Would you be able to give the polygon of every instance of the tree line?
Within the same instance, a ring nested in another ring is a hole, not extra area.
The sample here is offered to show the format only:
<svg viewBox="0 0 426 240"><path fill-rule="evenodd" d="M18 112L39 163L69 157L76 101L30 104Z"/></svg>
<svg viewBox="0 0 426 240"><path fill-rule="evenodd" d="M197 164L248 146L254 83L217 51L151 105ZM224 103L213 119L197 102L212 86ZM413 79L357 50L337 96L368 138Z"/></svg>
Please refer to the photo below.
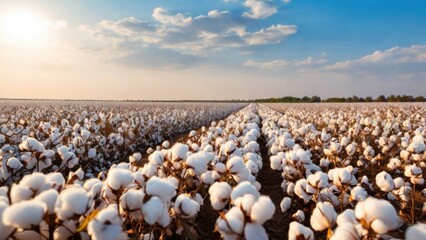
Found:
<svg viewBox="0 0 426 240"><path fill-rule="evenodd" d="M279 98L271 98L259 99L249 100L252 102L272 102L270 103L276 102L299 103L307 103L330 102L387 102L426 102L426 98L423 96L419 96L415 97L410 95L391 95L387 97L383 95L381 95L376 98L370 96L364 97L359 97L355 95L351 97L334 97L322 99L318 96L314 96L310 97L306 96L302 97L297 97L287 96Z"/></svg>

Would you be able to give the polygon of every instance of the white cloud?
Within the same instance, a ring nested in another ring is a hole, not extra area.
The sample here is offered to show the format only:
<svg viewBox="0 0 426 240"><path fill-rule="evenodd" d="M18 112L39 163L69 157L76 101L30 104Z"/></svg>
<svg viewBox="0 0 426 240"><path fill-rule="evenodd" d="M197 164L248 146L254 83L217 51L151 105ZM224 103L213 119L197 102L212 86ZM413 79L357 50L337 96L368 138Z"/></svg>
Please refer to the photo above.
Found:
<svg viewBox="0 0 426 240"><path fill-rule="evenodd" d="M331 65L325 66L324 69L329 70L340 70L347 69L358 66L366 66L376 64L393 64L415 62L426 62L426 45L412 45L414 46L404 48L400 47L396 47L383 51L376 51L371 54L367 55L355 60L350 60L337 62Z"/></svg>
<svg viewBox="0 0 426 240"><path fill-rule="evenodd" d="M276 13L277 13L277 8L273 5L271 0L246 0L243 5L251 9L250 10L249 12L244 12L242 16L255 19L263 19L268 17Z"/></svg>
<svg viewBox="0 0 426 240"><path fill-rule="evenodd" d="M292 1L290 0L281 0L285 3L290 3Z"/></svg>
<svg viewBox="0 0 426 240"><path fill-rule="evenodd" d="M179 13L173 15L162 7L158 7L153 10L153 12L152 16L158 21L162 23L167 25L184 26L190 24L192 20L192 17L185 17L183 14Z"/></svg>
<svg viewBox="0 0 426 240"><path fill-rule="evenodd" d="M325 58L315 59L312 57L308 57L308 58L301 60L291 60L291 61L280 59L270 61L262 62L258 62L251 59L245 62L243 65L246 66L264 69L270 69L281 68L289 66L303 66L319 64L322 64L328 61Z"/></svg>
<svg viewBox="0 0 426 240"><path fill-rule="evenodd" d="M298 28L294 25L283 25L279 24L277 25L273 25L267 28L251 33L245 33L242 35L246 41L249 45L257 45L271 43L278 43L288 36L296 33Z"/></svg>

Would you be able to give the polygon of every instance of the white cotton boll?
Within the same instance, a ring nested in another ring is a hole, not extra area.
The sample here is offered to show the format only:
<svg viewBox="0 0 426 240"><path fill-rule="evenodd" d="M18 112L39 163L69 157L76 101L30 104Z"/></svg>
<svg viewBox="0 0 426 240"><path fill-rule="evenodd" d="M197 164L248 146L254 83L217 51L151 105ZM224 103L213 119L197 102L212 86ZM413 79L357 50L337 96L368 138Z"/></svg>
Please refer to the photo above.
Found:
<svg viewBox="0 0 426 240"><path fill-rule="evenodd" d="M330 240L340 240L344 239L347 240L359 240L362 238L361 237L358 233L354 224L349 223L345 223L340 225L334 230L334 232L332 236L331 236Z"/></svg>
<svg viewBox="0 0 426 240"><path fill-rule="evenodd" d="M43 218L44 214L44 210L43 205L36 201L24 201L22 202L16 203L6 208L3 213L2 219L4 225L8 226L12 226L16 228L27 229L31 228L33 226L38 226L41 222Z"/></svg>
<svg viewBox="0 0 426 240"><path fill-rule="evenodd" d="M333 205L328 202L317 202L316 207L313 211L310 219L311 227L316 231L322 231L326 229L331 229L335 224L337 216L337 214L335 210Z"/></svg>
<svg viewBox="0 0 426 240"><path fill-rule="evenodd" d="M25 186L19 185L14 183L11 188L10 193L11 202L14 203L14 204L22 201L31 199L33 195L33 193L31 189Z"/></svg>
<svg viewBox="0 0 426 240"><path fill-rule="evenodd" d="M185 218L195 217L200 210L200 206L198 202L193 200L185 194L182 194L177 197L174 207L175 212Z"/></svg>
<svg viewBox="0 0 426 240"><path fill-rule="evenodd" d="M265 230L261 225L254 223L247 223L245 226L244 231L244 235L246 240L267 240L268 238L268 236Z"/></svg>
<svg viewBox="0 0 426 240"><path fill-rule="evenodd" d="M251 174L257 174L259 171L260 170L258 165L255 161L251 160L248 160L245 164L247 169L249 170Z"/></svg>
<svg viewBox="0 0 426 240"><path fill-rule="evenodd" d="M208 163L206 155L202 152L198 152L198 153L193 154L187 158L186 163L188 167L193 169L194 170L196 175L199 176L205 172L207 171L207 163Z"/></svg>
<svg viewBox="0 0 426 240"><path fill-rule="evenodd" d="M307 180L303 178L297 181L294 187L294 192L298 197L303 199L306 203L307 202L313 197L311 195L307 194L306 190L307 186Z"/></svg>
<svg viewBox="0 0 426 240"><path fill-rule="evenodd" d="M325 173L321 171L319 171L314 174L309 175L307 179L307 180L309 184L310 185L316 188L321 188L328 187L329 185L328 179L328 175Z"/></svg>
<svg viewBox="0 0 426 240"><path fill-rule="evenodd" d="M68 177L68 182L73 182L71 181L77 180L82 181L84 177L84 172L80 167L77 171L73 172L74 171L69 172Z"/></svg>
<svg viewBox="0 0 426 240"><path fill-rule="evenodd" d="M236 234L240 235L243 233L244 227L244 215L242 211L237 207L233 207L223 216L225 217L219 217L216 222L216 224L218 228L221 233L230 234Z"/></svg>
<svg viewBox="0 0 426 240"><path fill-rule="evenodd" d="M43 191L48 189L51 187L50 186L46 181L46 175L45 175L41 173L34 173L30 175L25 175L19 183L21 186L25 186L29 188L33 191L35 195L37 195Z"/></svg>
<svg viewBox="0 0 426 240"><path fill-rule="evenodd" d="M14 170L18 170L22 167L23 167L22 163L16 158L14 157L10 157L7 161L7 166L10 168Z"/></svg>
<svg viewBox="0 0 426 240"><path fill-rule="evenodd" d="M94 199L100 197L103 186L103 182L96 178L92 178L85 181L83 186L86 191L87 191L89 196Z"/></svg>
<svg viewBox="0 0 426 240"><path fill-rule="evenodd" d="M220 162L216 163L214 167L216 170L217 171L220 173L225 173L226 171L226 165Z"/></svg>
<svg viewBox="0 0 426 240"><path fill-rule="evenodd" d="M154 196L155 197L152 197L146 202L142 205L142 211L144 218L144 219L148 224L153 225L156 223L160 224L161 226L165 227L169 225L171 220L169 215L168 212L168 208L166 204L159 198Z"/></svg>
<svg viewBox="0 0 426 240"><path fill-rule="evenodd" d="M370 228L377 233L382 234L392 230L398 229L402 225L403 221L399 217L396 211L392 205L388 201L370 197L363 201L358 203L355 208L355 215L357 219L363 219Z"/></svg>
<svg viewBox="0 0 426 240"><path fill-rule="evenodd" d="M55 212L60 220L67 220L77 215L78 216L82 215L87 212L91 203L87 193L83 188L76 187L72 187L66 189L62 191L58 198L56 202L55 208Z"/></svg>
<svg viewBox="0 0 426 240"><path fill-rule="evenodd" d="M387 192L391 191L396 187L392 178L387 172L383 171L376 175L375 180L377 185L382 191Z"/></svg>
<svg viewBox="0 0 426 240"><path fill-rule="evenodd" d="M346 210L337 216L336 222L339 226L344 224L347 223L353 224L353 225L358 223L358 221L356 218L354 210L350 209L346 209Z"/></svg>
<svg viewBox="0 0 426 240"><path fill-rule="evenodd" d="M64 188L65 184L65 180L62 174L57 172L53 172L55 173L50 173L47 175L46 176L45 180L51 187L59 192L60 191Z"/></svg>
<svg viewBox="0 0 426 240"><path fill-rule="evenodd" d="M143 201L143 199L145 195L143 191L142 190L130 189L120 197L120 208L122 212L126 212L131 216L135 218L139 219L142 217L141 212L142 214L141 209Z"/></svg>
<svg viewBox="0 0 426 240"><path fill-rule="evenodd" d="M257 197L250 194L247 194L242 197L237 198L233 203L235 206L240 208L246 216L250 216L253 204L257 201Z"/></svg>
<svg viewBox="0 0 426 240"><path fill-rule="evenodd" d="M224 208L229 201L229 200L232 190L231 186L228 183L224 182L215 182L209 189L210 199L212 206L215 210L220 210Z"/></svg>
<svg viewBox="0 0 426 240"><path fill-rule="evenodd" d="M214 183L215 182L215 178L213 176L213 171L208 171L206 172L201 175L201 179L205 184L210 185Z"/></svg>
<svg viewBox="0 0 426 240"><path fill-rule="evenodd" d="M406 230L405 235L405 239L408 240L417 240L426 239L426 224L421 223L417 223L417 224L411 226Z"/></svg>
<svg viewBox="0 0 426 240"><path fill-rule="evenodd" d="M410 156L410 152L406 150L401 150L400 155L401 159L405 161L406 161L408 160Z"/></svg>
<svg viewBox="0 0 426 240"><path fill-rule="evenodd" d="M95 240L107 240L126 239L121 227L122 221L118 213L116 204L111 204L106 208L101 210L92 221L89 222L87 229L88 234Z"/></svg>
<svg viewBox="0 0 426 240"><path fill-rule="evenodd" d="M128 185L132 183L134 179L133 178L132 173L130 170L126 169L116 168L112 168L108 173L107 179L106 182L109 187L113 190L117 190L126 188Z"/></svg>
<svg viewBox="0 0 426 240"><path fill-rule="evenodd" d="M150 178L157 175L158 173L158 166L150 162L146 164L145 164L142 169L141 171L142 175L147 176L145 177Z"/></svg>
<svg viewBox="0 0 426 240"><path fill-rule="evenodd" d="M146 192L148 195L155 196L159 197L162 201L166 203L170 201L176 194L176 186L172 183L166 179L164 179L154 176L146 183Z"/></svg>
<svg viewBox="0 0 426 240"><path fill-rule="evenodd" d="M170 146L170 142L169 141L165 141L162 143L162 147L166 149L168 149Z"/></svg>
<svg viewBox="0 0 426 240"><path fill-rule="evenodd" d="M261 195L260 194L254 186L248 181L245 181L240 183L232 190L231 197L232 201L236 200L236 199L245 195L246 194L250 194L257 197Z"/></svg>
<svg viewBox="0 0 426 240"><path fill-rule="evenodd" d="M49 215L54 213L54 210L57 199L59 195L57 191L53 189L51 189L46 191L45 191L40 194L34 198L34 200L40 202L43 207L44 205L44 211L49 214Z"/></svg>
<svg viewBox="0 0 426 240"><path fill-rule="evenodd" d="M405 168L404 174L405 176L410 178L410 181L412 184L423 185L424 181L424 179L422 175L422 169L413 164L414 165L407 165Z"/></svg>
<svg viewBox="0 0 426 240"><path fill-rule="evenodd" d="M236 174L242 172L244 168L245 170L245 165L243 160L242 158L238 156L234 156L234 157L227 161L226 166L228 170L231 174Z"/></svg>
<svg viewBox="0 0 426 240"><path fill-rule="evenodd" d="M302 149L298 149L296 153L298 158L301 163L306 164L311 164L312 162L310 158L310 157L306 151Z"/></svg>
<svg viewBox="0 0 426 240"><path fill-rule="evenodd" d="M401 166L401 160L400 160L397 158L392 158L387 165L388 168L394 170Z"/></svg>
<svg viewBox="0 0 426 240"><path fill-rule="evenodd" d="M88 140L91 135L91 132L85 129L82 129L80 133L83 140L86 141Z"/></svg>
<svg viewBox="0 0 426 240"><path fill-rule="evenodd" d="M164 161L164 156L162 152L160 151L155 151L150 155L149 155L148 159L151 164L158 166L162 165Z"/></svg>
<svg viewBox="0 0 426 240"><path fill-rule="evenodd" d="M313 231L309 228L295 221L294 221L289 224L288 238L290 240L304 239L307 240L314 240L314 235Z"/></svg>
<svg viewBox="0 0 426 240"><path fill-rule="evenodd" d="M90 148L88 151L88 158L92 159L96 157L97 153L96 148Z"/></svg>
<svg viewBox="0 0 426 240"><path fill-rule="evenodd" d="M274 204L268 196L260 196L255 203L254 203L252 207L250 216L252 220L260 225L261 225L268 220L271 219L275 211L275 206Z"/></svg>
<svg viewBox="0 0 426 240"><path fill-rule="evenodd" d="M327 168L329 166L330 162L327 158L321 158L320 163L320 167L324 167Z"/></svg>
<svg viewBox="0 0 426 240"><path fill-rule="evenodd" d="M293 182L289 182L291 183L288 183L286 191L289 196L293 196L294 194L295 184Z"/></svg>
<svg viewBox="0 0 426 240"><path fill-rule="evenodd" d="M171 149L171 151L169 152L171 155L169 159L170 159L173 161L178 161L185 160L186 158L187 153L189 149L188 145L183 144L179 143L176 143Z"/></svg>
<svg viewBox="0 0 426 240"><path fill-rule="evenodd" d="M270 165L271 169L276 170L281 170L282 168L281 166L282 162L281 158L279 156L275 155L270 157Z"/></svg>
<svg viewBox="0 0 426 240"><path fill-rule="evenodd" d="M285 197L285 199L284 197L280 203L280 207L282 212L285 213L290 209L291 205L291 198L287 197Z"/></svg>
<svg viewBox="0 0 426 240"><path fill-rule="evenodd" d="M24 151L35 152L41 153L45 150L43 144L34 138L30 137L28 137L19 144L19 148Z"/></svg>
<svg viewBox="0 0 426 240"><path fill-rule="evenodd" d="M3 222L4 214L4 210L9 206L7 203L0 201L0 239L7 239L8 236L13 232L14 228L15 227L5 225Z"/></svg>
<svg viewBox="0 0 426 240"><path fill-rule="evenodd" d="M303 222L305 219L305 215L303 211L299 210L297 210L296 213L295 212L292 216L292 218L299 222Z"/></svg>
<svg viewBox="0 0 426 240"><path fill-rule="evenodd" d="M351 191L351 199L358 201L363 201L367 198L368 194L364 188L360 186L355 186Z"/></svg>
<svg viewBox="0 0 426 240"><path fill-rule="evenodd" d="M395 189L397 189L401 188L404 184L405 183L403 179L404 178L399 177L394 179Z"/></svg>
<svg viewBox="0 0 426 240"><path fill-rule="evenodd" d="M409 145L407 149L411 152L416 154L424 152L426 149L426 145L422 136L420 135L418 135L414 137L412 142Z"/></svg>

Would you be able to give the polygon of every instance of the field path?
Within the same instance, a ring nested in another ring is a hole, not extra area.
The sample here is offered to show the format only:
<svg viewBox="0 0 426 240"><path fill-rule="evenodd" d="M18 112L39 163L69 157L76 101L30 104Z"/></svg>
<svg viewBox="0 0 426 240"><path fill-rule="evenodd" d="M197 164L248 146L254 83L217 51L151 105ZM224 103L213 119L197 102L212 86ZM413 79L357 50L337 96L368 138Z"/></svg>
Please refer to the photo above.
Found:
<svg viewBox="0 0 426 240"><path fill-rule="evenodd" d="M288 231L287 227L282 227L288 225L291 220L291 216L287 216L281 212L280 206L280 202L284 197L283 189L281 187L282 179L280 171L276 171L271 169L270 164L268 153L268 149L266 145L266 137L262 134L258 142L260 146L261 150L261 154L263 161L263 166L259 173L257 177L257 181L261 183L262 188L260 190L261 195L268 195L271 199L275 205L276 209L273 218L265 223L264 226L268 234L270 239L287 239L288 235ZM261 129L262 125L259 126Z"/></svg>

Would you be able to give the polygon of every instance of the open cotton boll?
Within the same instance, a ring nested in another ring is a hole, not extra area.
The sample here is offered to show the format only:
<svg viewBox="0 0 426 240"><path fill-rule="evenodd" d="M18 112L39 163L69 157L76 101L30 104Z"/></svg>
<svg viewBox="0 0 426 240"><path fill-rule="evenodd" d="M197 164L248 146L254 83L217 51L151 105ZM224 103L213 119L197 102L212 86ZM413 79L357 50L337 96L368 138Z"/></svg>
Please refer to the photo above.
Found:
<svg viewBox="0 0 426 240"><path fill-rule="evenodd" d="M145 195L143 191L142 190L130 189L120 197L120 209L122 209L122 211L127 212L131 217L139 219L143 216L142 215L141 208L143 203L143 199Z"/></svg>
<svg viewBox="0 0 426 240"><path fill-rule="evenodd" d="M220 233L241 235L243 234L244 226L244 215L240 208L236 207L232 207L224 216L221 216L217 219L216 224L218 229Z"/></svg>
<svg viewBox="0 0 426 240"><path fill-rule="evenodd" d="M59 195L57 191L53 189L51 189L46 191L45 191L40 194L34 198L34 202L35 201L39 202L44 208L44 211L49 214L49 215L54 213L54 210L57 199Z"/></svg>
<svg viewBox="0 0 426 240"><path fill-rule="evenodd" d="M291 205L291 198L287 197L284 197L280 203L280 207L282 212L285 213L290 209Z"/></svg>
<svg viewBox="0 0 426 240"><path fill-rule="evenodd" d="M260 194L257 190L253 185L253 184L248 181L243 181L245 182L241 182L232 190L231 197L232 201L236 200L236 199L245 195L246 194L250 194L259 198Z"/></svg>
<svg viewBox="0 0 426 240"><path fill-rule="evenodd" d="M70 187L72 188L67 188L61 192L56 202L55 208L55 212L60 220L67 220L75 217L76 216L80 216L86 213L90 206L91 202L87 193L83 188L75 187Z"/></svg>
<svg viewBox="0 0 426 240"><path fill-rule="evenodd" d="M210 199L212 206L215 210L220 210L224 208L229 201L232 189L230 185L228 183L224 182L215 182L209 189Z"/></svg>
<svg viewBox="0 0 426 240"><path fill-rule="evenodd" d="M23 151L36 152L41 153L45 150L43 144L34 138L30 137L27 137L26 139L22 141L19 145L19 148Z"/></svg>
<svg viewBox="0 0 426 240"><path fill-rule="evenodd" d="M305 215L303 211L299 210L297 210L296 213L295 212L292 216L292 218L299 222L304 222L305 220Z"/></svg>
<svg viewBox="0 0 426 240"><path fill-rule="evenodd" d="M16 184L14 183L11 188L10 191L10 198L12 203L14 204L22 201L31 199L32 198L34 193L33 192L30 188L25 186Z"/></svg>
<svg viewBox="0 0 426 240"><path fill-rule="evenodd" d="M408 240L417 240L426 239L426 224L420 223L418 223L411 226L406 230L405 235L405 239Z"/></svg>
<svg viewBox="0 0 426 240"><path fill-rule="evenodd" d="M351 198L352 200L361 201L365 200L367 198L368 194L364 188L360 186L355 186L351 191Z"/></svg>
<svg viewBox="0 0 426 240"><path fill-rule="evenodd" d="M358 203L355 208L355 215L357 219L365 221L366 225L371 227L370 228L374 231L379 234L383 234L389 231L397 229L404 223L399 217L396 211L392 205L388 201L371 197L370 197L363 201Z"/></svg>
<svg viewBox="0 0 426 240"><path fill-rule="evenodd" d="M62 190L64 188L65 184L65 180L62 174L58 172L53 172L55 173L50 173L46 175L45 181L49 184L50 184L50 187L58 191L58 192Z"/></svg>
<svg viewBox="0 0 426 240"><path fill-rule="evenodd" d="M157 175L158 173L158 167L157 165L150 162L146 163L141 170L142 176L143 174L146 178L150 178Z"/></svg>
<svg viewBox="0 0 426 240"><path fill-rule="evenodd" d="M276 155L270 157L270 165L271 169L276 170L281 170L282 168L282 161L280 157Z"/></svg>
<svg viewBox="0 0 426 240"><path fill-rule="evenodd" d="M336 222L339 226L344 224L347 223L354 224L352 225L358 224L358 220L356 218L354 210L350 209L346 209L346 210L337 216Z"/></svg>
<svg viewBox="0 0 426 240"><path fill-rule="evenodd" d="M303 178L297 181L294 188L294 192L298 197L303 199L306 203L307 202L313 197L311 195L307 194L306 190L307 186L307 180Z"/></svg>
<svg viewBox="0 0 426 240"><path fill-rule="evenodd" d="M274 204L268 196L260 196L255 203L254 203L252 207L250 216L253 221L260 225L264 223L268 220L272 218L275 211L275 206Z"/></svg>
<svg viewBox="0 0 426 240"><path fill-rule="evenodd" d="M106 208L101 210L92 221L89 222L87 229L89 235L95 240L108 240L127 239L125 235L122 231L122 221L118 213L116 204L111 204Z"/></svg>
<svg viewBox="0 0 426 240"><path fill-rule="evenodd" d="M176 194L176 186L172 183L166 179L164 179L154 176L146 183L146 188L145 190L148 195L155 196L159 197L164 203L166 203L170 201Z"/></svg>
<svg viewBox="0 0 426 240"><path fill-rule="evenodd" d="M392 178L386 171L383 171L376 175L375 180L377 185L382 191L387 192L391 191L396 187Z"/></svg>
<svg viewBox="0 0 426 240"><path fill-rule="evenodd" d="M38 226L42 220L44 215L44 209L43 205L36 201L21 201L23 202L16 203L6 208L3 213L2 220L4 225L22 229L29 229L33 226Z"/></svg>
<svg viewBox="0 0 426 240"><path fill-rule="evenodd" d="M260 169L258 165L255 161L251 160L248 160L245 164L247 169L249 170L251 174L256 174L258 173Z"/></svg>
<svg viewBox="0 0 426 240"><path fill-rule="evenodd" d="M330 240L343 240L341 239L350 240L360 240L361 238L361 236L359 235L357 230L354 224L350 223L345 223L340 225L334 230L334 234L331 236Z"/></svg>
<svg viewBox="0 0 426 240"><path fill-rule="evenodd" d="M309 228L295 221L294 221L289 224L288 238L290 240L296 240L300 239L309 240L314 240L314 235L313 231Z"/></svg>
<svg viewBox="0 0 426 240"><path fill-rule="evenodd" d="M188 218L193 217L199 212L200 208L200 206L198 202L193 200L185 194L182 194L177 197L174 207L175 212L185 218Z"/></svg>
<svg viewBox="0 0 426 240"><path fill-rule="evenodd" d="M316 231L322 231L326 229L331 229L335 224L337 216L337 214L335 210L333 205L328 202L317 202L316 207L313 211L310 219L311 227Z"/></svg>
<svg viewBox="0 0 426 240"><path fill-rule="evenodd" d="M205 184L210 185L214 183L215 182L215 178L213 176L213 171L208 171L206 172L201 175L201 179Z"/></svg>
<svg viewBox="0 0 426 240"><path fill-rule="evenodd" d="M404 174L405 176L410 178L410 182L413 184L423 185L424 181L424 179L422 173L423 172L422 169L413 164L414 165L407 165L405 168Z"/></svg>
<svg viewBox="0 0 426 240"><path fill-rule="evenodd" d="M186 163L188 167L192 168L197 176L199 176L205 172L207 171L207 162L208 164L207 158L204 152L198 152L194 154L193 154L187 158Z"/></svg>
<svg viewBox="0 0 426 240"><path fill-rule="evenodd" d="M14 170L18 170L22 167L23 167L22 163L16 158L14 157L10 157L7 161L7 166L10 168Z"/></svg>
<svg viewBox="0 0 426 240"><path fill-rule="evenodd" d="M142 211L144 218L144 219L149 225L153 225L157 223L162 226L165 227L169 225L171 220L169 215L168 212L168 208L166 204L159 198L155 196L153 197L152 197L146 202L142 205Z"/></svg>
<svg viewBox="0 0 426 240"><path fill-rule="evenodd" d="M265 230L261 225L254 223L247 223L244 228L244 235L246 240L267 240L268 238L268 236Z"/></svg>
<svg viewBox="0 0 426 240"><path fill-rule="evenodd" d="M424 140L422 136L420 135L418 135L414 137L412 142L409 144L408 149L411 152L417 154L424 152L426 149L426 145Z"/></svg>
<svg viewBox="0 0 426 240"><path fill-rule="evenodd" d="M220 162L219 162L215 164L214 167L216 170L217 171L220 173L225 173L226 171L226 165Z"/></svg>
<svg viewBox="0 0 426 240"><path fill-rule="evenodd" d="M8 226L3 223L3 219L5 215L4 214L4 210L9 206L7 203L0 201L0 239L7 239L8 236L13 232L15 228L12 226Z"/></svg>
<svg viewBox="0 0 426 240"><path fill-rule="evenodd" d="M187 153L189 150L189 149L188 145L183 144L179 143L177 143L171 148L171 152L170 150L169 153L171 156L168 158L171 159L173 161L178 161L185 160L186 158Z"/></svg>
<svg viewBox="0 0 426 240"><path fill-rule="evenodd" d="M51 185L46 182L46 175L45 175L41 173L34 173L30 175L25 175L19 183L19 185L24 186L29 188L33 191L35 195L37 195L43 191L49 189Z"/></svg>
<svg viewBox="0 0 426 240"><path fill-rule="evenodd" d="M234 157L227 161L226 166L228 171L232 174L241 173L245 168L246 170L244 162L242 158L238 156L234 156Z"/></svg>
<svg viewBox="0 0 426 240"><path fill-rule="evenodd" d="M162 152L160 151L155 151L150 155L149 155L148 159L150 163L154 164L152 165L160 166L162 165L164 161L164 157Z"/></svg>
<svg viewBox="0 0 426 240"><path fill-rule="evenodd" d="M132 183L134 179L133 178L132 173L130 170L126 169L117 168L113 168L109 170L106 182L109 188L113 190L117 190L126 188L128 185Z"/></svg>
<svg viewBox="0 0 426 240"><path fill-rule="evenodd" d="M237 198L233 203L235 206L240 208L246 216L250 216L253 205L257 200L257 197L250 194L247 194L242 197Z"/></svg>
<svg viewBox="0 0 426 240"><path fill-rule="evenodd" d="M401 160L400 160L397 158L391 158L389 161L389 163L387 165L388 168L392 170L394 170L401 166Z"/></svg>

